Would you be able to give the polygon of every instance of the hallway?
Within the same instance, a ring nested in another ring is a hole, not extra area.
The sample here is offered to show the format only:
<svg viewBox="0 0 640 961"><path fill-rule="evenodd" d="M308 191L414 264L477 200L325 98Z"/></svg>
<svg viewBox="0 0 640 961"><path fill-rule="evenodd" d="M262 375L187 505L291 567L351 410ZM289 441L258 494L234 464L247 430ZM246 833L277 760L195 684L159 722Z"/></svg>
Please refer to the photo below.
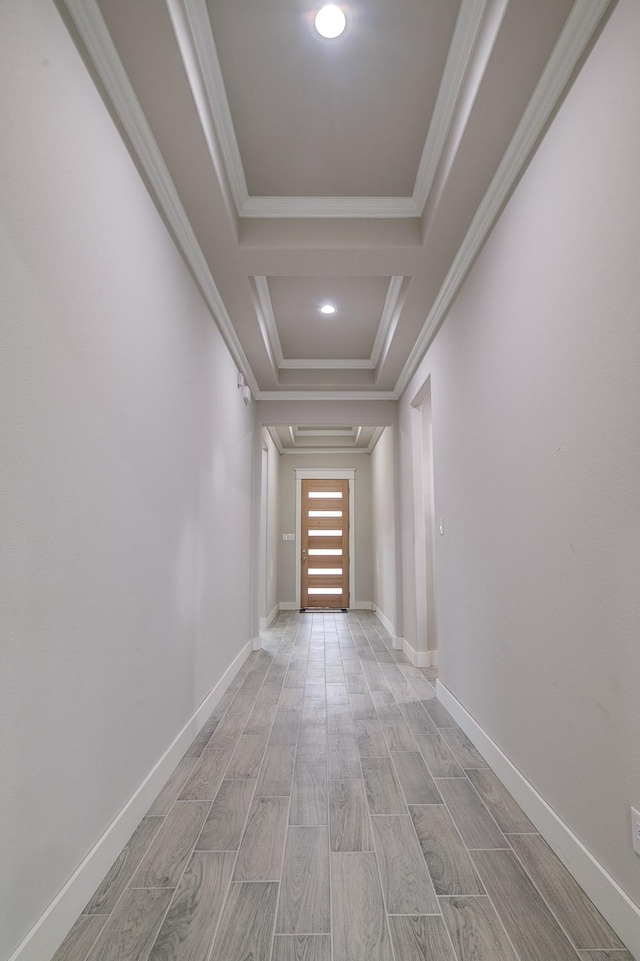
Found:
<svg viewBox="0 0 640 961"><path fill-rule="evenodd" d="M346 614L280 614L272 628L262 632L262 651L251 654L58 952L54 961L577 961L634 961L436 698L432 669L418 670L390 646L390 638L373 613Z"/></svg>

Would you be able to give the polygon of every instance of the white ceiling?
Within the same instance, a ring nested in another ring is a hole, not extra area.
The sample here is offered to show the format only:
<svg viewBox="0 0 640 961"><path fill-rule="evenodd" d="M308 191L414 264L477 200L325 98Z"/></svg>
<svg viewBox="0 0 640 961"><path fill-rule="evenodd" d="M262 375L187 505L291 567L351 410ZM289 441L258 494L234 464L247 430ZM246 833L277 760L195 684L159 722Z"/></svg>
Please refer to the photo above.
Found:
<svg viewBox="0 0 640 961"><path fill-rule="evenodd" d="M611 0L421 0L350 0L342 5L349 21L344 36L333 42L316 37L310 23L320 4L311 0L63 0L137 163L199 284L241 373L257 398L397 398L413 373L594 36ZM325 319L317 309L324 300L336 303L337 314Z"/></svg>

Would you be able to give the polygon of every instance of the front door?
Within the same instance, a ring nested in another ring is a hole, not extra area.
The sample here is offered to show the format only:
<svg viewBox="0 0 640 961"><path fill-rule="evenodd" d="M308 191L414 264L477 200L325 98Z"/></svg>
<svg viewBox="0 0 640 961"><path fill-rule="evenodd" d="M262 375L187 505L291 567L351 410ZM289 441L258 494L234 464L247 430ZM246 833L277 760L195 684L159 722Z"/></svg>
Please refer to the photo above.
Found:
<svg viewBox="0 0 640 961"><path fill-rule="evenodd" d="M349 480L301 479L301 608L328 608L341 609L349 607Z"/></svg>

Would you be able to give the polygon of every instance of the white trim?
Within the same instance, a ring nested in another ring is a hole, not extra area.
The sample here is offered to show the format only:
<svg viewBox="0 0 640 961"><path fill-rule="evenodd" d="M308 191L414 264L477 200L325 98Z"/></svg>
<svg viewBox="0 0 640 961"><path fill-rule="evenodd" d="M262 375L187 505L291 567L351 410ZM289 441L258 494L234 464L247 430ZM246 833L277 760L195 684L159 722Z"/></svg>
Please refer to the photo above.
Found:
<svg viewBox="0 0 640 961"><path fill-rule="evenodd" d="M269 628L277 616L280 609L278 602L277 601L270 613L265 617L260 618L259 626L261 630Z"/></svg>
<svg viewBox="0 0 640 961"><path fill-rule="evenodd" d="M459 13L436 104L423 149L411 197L358 197L250 196L205 0L167 0L176 37L189 83L215 168L219 171L218 148L238 216L245 218L420 218L436 175L463 88L469 64L483 21L487 0L464 0Z"/></svg>
<svg viewBox="0 0 640 961"><path fill-rule="evenodd" d="M354 454L358 455L363 454L365 455L371 453L367 448L356 448L348 446L328 448L317 446L315 447L303 447L287 448L283 450L283 455L288 455L311 454L315 455L334 454Z"/></svg>
<svg viewBox="0 0 640 961"><path fill-rule="evenodd" d="M374 369L375 365L371 359L364 358L352 359L285 359L279 364L280 369L349 369Z"/></svg>
<svg viewBox="0 0 640 961"><path fill-rule="evenodd" d="M358 603L355 598L355 468L347 469L332 468L320 469L294 468L295 472L296 494L296 544L300 544L301 518L301 479L347 479L349 484L349 609L355 609ZM300 609L301 589L300 591L301 567L300 548L296 552L295 581L295 589L296 607Z"/></svg>
<svg viewBox="0 0 640 961"><path fill-rule="evenodd" d="M282 445L280 438L275 427L271 426L267 426L266 428L279 454L283 454L285 449Z"/></svg>
<svg viewBox="0 0 640 961"><path fill-rule="evenodd" d="M231 114L207 8L204 0L166 0L180 52L203 130L212 122L215 130L233 199L238 212L243 208L249 197L247 184ZM205 105L197 94L201 87L205 90L209 116L204 115ZM210 146L214 167L218 166L216 157Z"/></svg>
<svg viewBox="0 0 640 961"><path fill-rule="evenodd" d="M366 449L367 453L371 454L383 433L386 427L382 426L379 426L375 428L368 446Z"/></svg>
<svg viewBox="0 0 640 961"><path fill-rule="evenodd" d="M301 426L296 426L293 428L294 438L300 437L333 436L339 435L344 436L348 436L357 439L357 435L362 428L358 427L337 427L329 429L325 428L320 428Z"/></svg>
<svg viewBox="0 0 640 961"><path fill-rule="evenodd" d="M388 617L374 604L372 604L372 610L383 626L393 639L394 649L400 649L400 647L396 648L395 643L397 639L395 635L395 627Z"/></svg>
<svg viewBox="0 0 640 961"><path fill-rule="evenodd" d="M171 228L177 245L186 259L201 290L205 301L231 355L255 398L259 392L257 381L248 361L181 201L168 169L111 38L96 0L63 0L92 62L162 210Z"/></svg>
<svg viewBox="0 0 640 961"><path fill-rule="evenodd" d="M461 4L435 105L417 173L413 195L416 206L423 212L433 185L451 129L453 119L462 93L467 72L482 26L488 0L464 0Z"/></svg>
<svg viewBox="0 0 640 961"><path fill-rule="evenodd" d="M155 799L158 795L189 746L200 731L252 650L250 640L240 651L218 682L197 708L170 745L86 856L76 870L7 961L41 961L52 956L62 942Z"/></svg>
<svg viewBox="0 0 640 961"><path fill-rule="evenodd" d="M405 277L396 275L391 278L371 354L371 364L375 368L384 361L383 352L386 357L391 339L390 332Z"/></svg>
<svg viewBox="0 0 640 961"><path fill-rule="evenodd" d="M457 295L476 256L493 227L510 192L516 183L599 23L612 0L582 0L575 4L512 139L482 200L411 352L395 385L395 392L399 397L407 386Z"/></svg>
<svg viewBox="0 0 640 961"><path fill-rule="evenodd" d="M257 651L261 650L261 640L260 636L256 636L258 637L253 638L251 642L253 651Z"/></svg>
<svg viewBox="0 0 640 961"><path fill-rule="evenodd" d="M254 275L253 279L259 304L258 321L270 362L275 374L280 370L296 370L315 369L319 370L336 369L352 370L361 369L375 370L380 360L383 348L388 348L389 334L405 276L392 276L387 291L370 358L346 359L326 359L284 358L283 352L269 290L267 276Z"/></svg>
<svg viewBox="0 0 640 961"><path fill-rule="evenodd" d="M284 611L294 611L299 609L299 605L294 602L280 601L279 604L279 610Z"/></svg>
<svg viewBox="0 0 640 961"><path fill-rule="evenodd" d="M267 277L257 275L253 277L259 304L259 323L267 351L272 363L276 367L275 374L282 365L284 361L282 349L269 290Z"/></svg>
<svg viewBox="0 0 640 961"><path fill-rule="evenodd" d="M294 468L297 479L344 479L355 480L356 468L317 468L313 469L301 468ZM345 452L351 453L350 450Z"/></svg>
<svg viewBox="0 0 640 961"><path fill-rule="evenodd" d="M268 401L275 400L320 400L333 401L356 400L398 400L399 394L395 391L368 391L346 390L322 390L268 391L259 391L254 395L256 400Z"/></svg>
<svg viewBox="0 0 640 961"><path fill-rule="evenodd" d="M394 638L394 648L400 650L400 648L410 661L413 666L420 668L431 666L431 657L429 651L416 651L409 643L406 638L402 637ZM396 641L399 642L396 647Z"/></svg>
<svg viewBox="0 0 640 961"><path fill-rule="evenodd" d="M364 610L369 611L373 610L371 601L356 601L350 605L349 610Z"/></svg>
<svg viewBox="0 0 640 961"><path fill-rule="evenodd" d="M250 196L238 211L240 217L260 219L305 218L333 218L394 219L419 218L422 214L412 197L306 197L286 196L280 197L258 196Z"/></svg>
<svg viewBox="0 0 640 961"><path fill-rule="evenodd" d="M640 907L635 904L566 824L444 684L439 679L436 684L438 698L485 758L502 782L618 935L634 956L640 957Z"/></svg>

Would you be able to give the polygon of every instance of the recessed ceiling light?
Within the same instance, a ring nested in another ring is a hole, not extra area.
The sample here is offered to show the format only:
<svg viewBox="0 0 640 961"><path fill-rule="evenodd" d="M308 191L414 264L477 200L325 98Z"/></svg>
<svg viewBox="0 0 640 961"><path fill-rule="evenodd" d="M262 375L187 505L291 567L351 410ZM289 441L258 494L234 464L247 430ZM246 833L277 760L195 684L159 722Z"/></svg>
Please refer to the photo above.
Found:
<svg viewBox="0 0 640 961"><path fill-rule="evenodd" d="M316 29L321 36L328 39L332 39L336 38L342 34L346 25L346 18L344 13L336 4L328 4L320 9L315 18L315 25Z"/></svg>
<svg viewBox="0 0 640 961"><path fill-rule="evenodd" d="M320 308L320 312L327 315L333 314L336 312L336 308L330 304L325 304Z"/></svg>

